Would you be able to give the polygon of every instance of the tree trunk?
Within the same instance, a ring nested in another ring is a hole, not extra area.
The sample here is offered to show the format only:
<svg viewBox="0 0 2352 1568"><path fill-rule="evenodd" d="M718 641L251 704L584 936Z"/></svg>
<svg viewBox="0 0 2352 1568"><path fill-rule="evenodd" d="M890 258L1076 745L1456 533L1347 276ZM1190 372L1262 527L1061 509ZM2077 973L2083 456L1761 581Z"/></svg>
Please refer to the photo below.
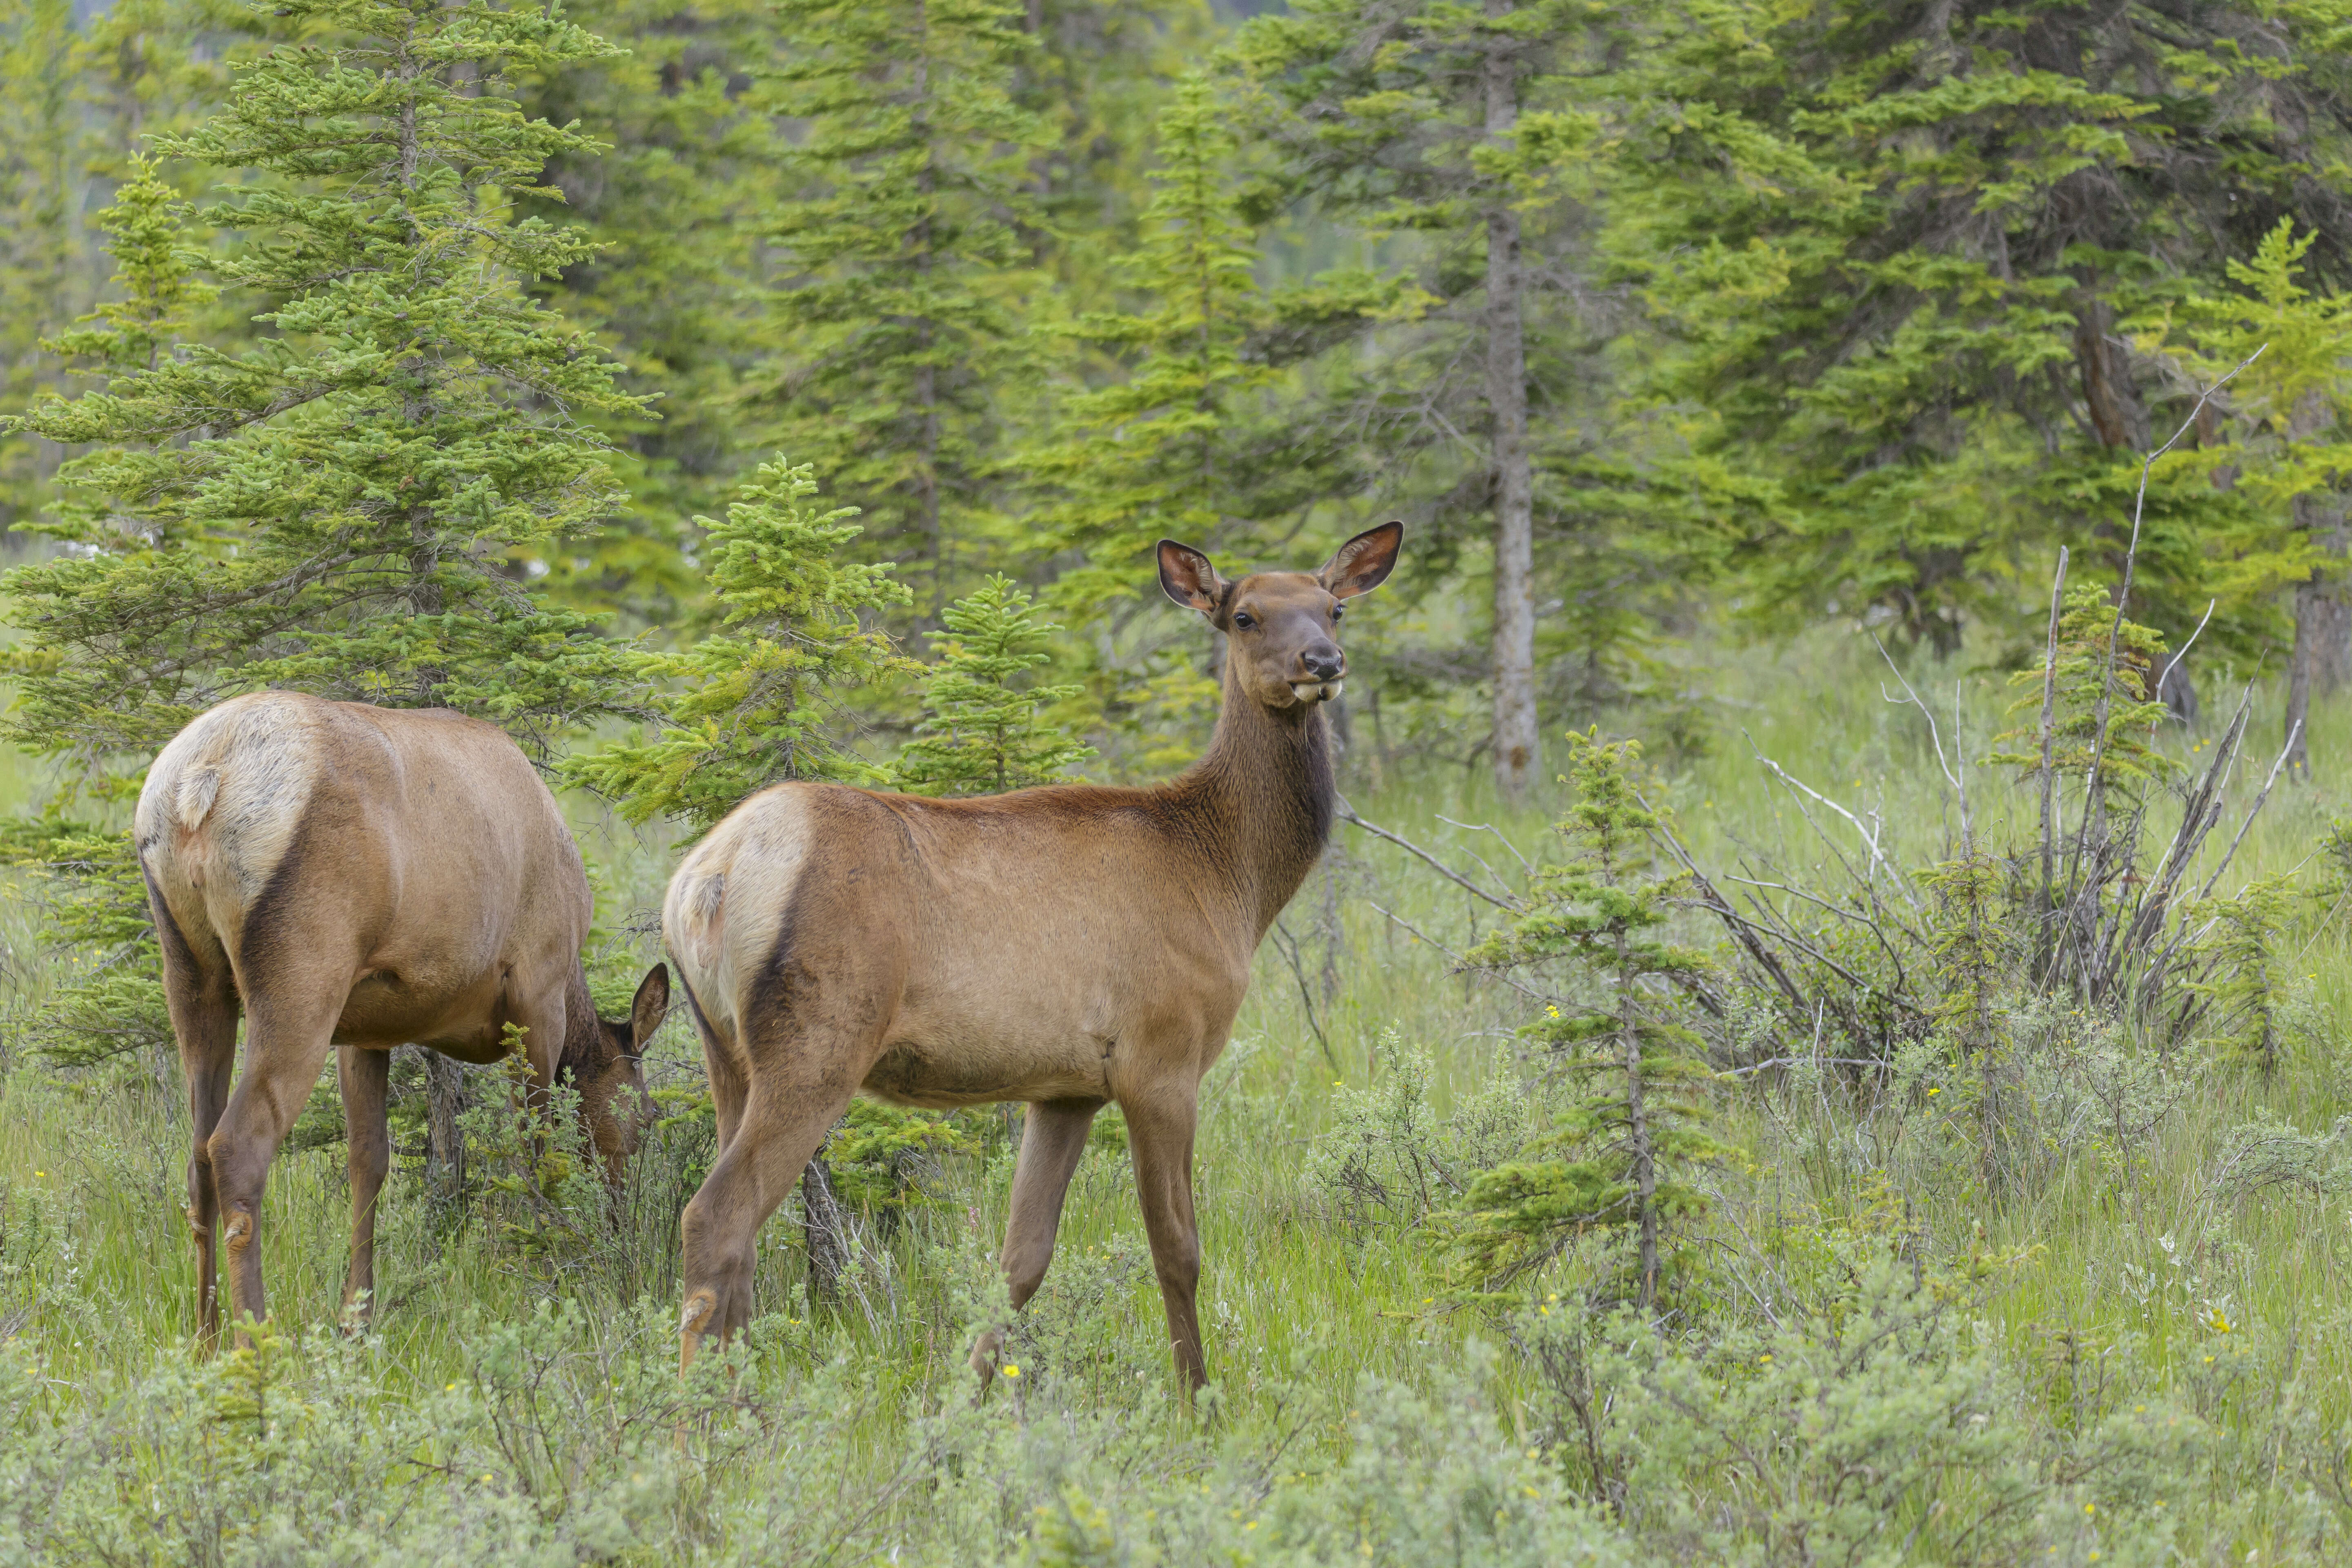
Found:
<svg viewBox="0 0 2352 1568"><path fill-rule="evenodd" d="M2352 663L2352 605L2346 603L2343 588L2347 542L2345 512L2311 496L2297 497L2293 503L2296 523L2310 535L2327 561L2295 588L2294 634L2283 733L2286 740L2286 771L2293 776L2308 777L2309 709L2313 697L2328 695L2344 684Z"/></svg>
<svg viewBox="0 0 2352 1568"><path fill-rule="evenodd" d="M1539 751L1533 678L1532 478L1528 447L1519 216L1504 192L1485 216L1487 234L1486 381L1491 419L1495 501L1493 674L1494 687L1494 763L1498 790L1506 804L1522 801ZM1485 68L1486 132L1491 141L1512 135L1517 120L1517 64L1509 38L1490 42ZM1486 0L1488 17L1508 16L1509 0Z"/></svg>
<svg viewBox="0 0 2352 1568"><path fill-rule="evenodd" d="M423 1052L426 1072L427 1122L426 1178L428 1190L436 1205L455 1205L462 1200L466 1177L463 1136L457 1119L465 1108L464 1068L460 1063L436 1051L416 1047Z"/></svg>

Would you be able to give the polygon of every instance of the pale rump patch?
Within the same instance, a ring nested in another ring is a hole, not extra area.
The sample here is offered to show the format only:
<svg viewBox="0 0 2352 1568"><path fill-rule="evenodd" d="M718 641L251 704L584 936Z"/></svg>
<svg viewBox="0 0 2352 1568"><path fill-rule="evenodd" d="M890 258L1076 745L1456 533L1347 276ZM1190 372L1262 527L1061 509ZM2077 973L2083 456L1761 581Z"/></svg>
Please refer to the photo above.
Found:
<svg viewBox="0 0 2352 1568"><path fill-rule="evenodd" d="M807 858L812 831L804 786L785 784L754 795L695 847L672 879L665 900L663 925L666 942L708 1025L731 1037L741 1015L740 978L758 973L767 953L761 942L772 940Z"/></svg>

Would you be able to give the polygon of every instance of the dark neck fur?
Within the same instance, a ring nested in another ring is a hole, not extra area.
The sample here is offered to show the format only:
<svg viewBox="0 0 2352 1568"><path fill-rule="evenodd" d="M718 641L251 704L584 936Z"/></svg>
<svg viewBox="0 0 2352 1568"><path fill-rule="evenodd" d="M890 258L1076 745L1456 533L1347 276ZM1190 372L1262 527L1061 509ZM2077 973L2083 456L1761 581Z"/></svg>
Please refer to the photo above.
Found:
<svg viewBox="0 0 2352 1568"><path fill-rule="evenodd" d="M1210 749L1201 761L1168 786L1171 795L1199 803L1215 841L1208 848L1227 869L1243 908L1255 915L1260 938L1313 868L1328 837L1338 800L1327 726L1319 705L1269 710L1244 690L1228 657L1220 716Z"/></svg>
<svg viewBox="0 0 2352 1568"><path fill-rule="evenodd" d="M600 1063L604 1042L603 1032L587 984L583 965L576 962L565 993L566 1034L558 1065L559 1073L570 1075L575 1083L583 1083Z"/></svg>

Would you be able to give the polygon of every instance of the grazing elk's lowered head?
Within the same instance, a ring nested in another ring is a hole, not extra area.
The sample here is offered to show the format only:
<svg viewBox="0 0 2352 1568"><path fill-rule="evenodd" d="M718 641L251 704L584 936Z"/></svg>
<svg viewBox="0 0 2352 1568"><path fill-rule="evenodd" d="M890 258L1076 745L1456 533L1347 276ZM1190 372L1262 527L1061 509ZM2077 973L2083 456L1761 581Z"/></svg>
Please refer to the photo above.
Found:
<svg viewBox="0 0 2352 1568"><path fill-rule="evenodd" d="M1340 695L1348 664L1337 637L1347 600L1380 586L1394 567L1402 535L1402 522L1391 521L1349 540L1318 572L1258 572L1231 582L1223 578L1202 551L1169 539L1158 544L1159 575L1163 589L1175 603L1199 611L1227 636L1234 677L1244 693L1268 710L1304 711Z"/></svg>
<svg viewBox="0 0 2352 1568"><path fill-rule="evenodd" d="M629 1017L619 1022L593 1016L594 1028L570 1042L557 1072L571 1081L580 1098L580 1112L595 1150L616 1179L625 1161L636 1152L645 1132L659 1116L642 1073L642 1058L647 1043L662 1023L669 1005L669 973L666 964L656 964L646 975L635 994Z"/></svg>

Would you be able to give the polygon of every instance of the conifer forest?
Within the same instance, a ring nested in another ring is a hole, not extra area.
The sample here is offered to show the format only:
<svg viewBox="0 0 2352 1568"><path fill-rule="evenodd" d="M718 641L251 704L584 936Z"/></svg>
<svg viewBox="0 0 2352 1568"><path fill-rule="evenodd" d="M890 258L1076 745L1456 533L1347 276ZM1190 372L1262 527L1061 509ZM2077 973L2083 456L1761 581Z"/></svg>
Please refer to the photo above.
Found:
<svg viewBox="0 0 2352 1568"><path fill-rule="evenodd" d="M2343 1563L2352 1538L2352 5L2305 0L0 0L0 1565L1018 1564L1025 1568Z"/></svg>

